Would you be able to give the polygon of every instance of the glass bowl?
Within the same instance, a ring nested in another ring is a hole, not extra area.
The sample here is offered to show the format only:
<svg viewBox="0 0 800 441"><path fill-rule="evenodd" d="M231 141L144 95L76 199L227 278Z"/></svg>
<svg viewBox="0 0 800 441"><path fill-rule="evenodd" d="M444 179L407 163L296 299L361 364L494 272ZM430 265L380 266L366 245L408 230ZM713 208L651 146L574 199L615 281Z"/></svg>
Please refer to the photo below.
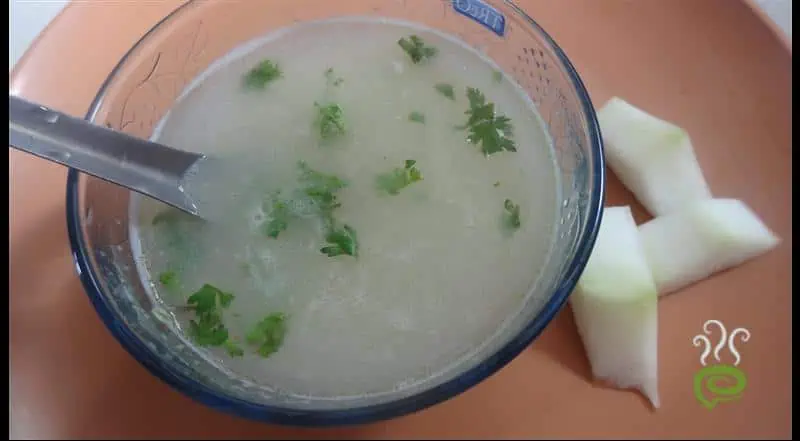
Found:
<svg viewBox="0 0 800 441"><path fill-rule="evenodd" d="M407 2L402 0L352 0L337 2L306 0L188 2L155 25L122 59L103 84L85 118L146 139L189 82L216 59L245 42L293 23L349 16L384 17L422 24L457 38L488 56L525 90L540 112L554 144L561 196L556 248L540 279L550 296L532 296L493 344L437 378L380 399L331 402L301 401L278 394L271 396L221 372L168 330L156 317L159 308L154 308L139 278L129 242L128 213L131 194L127 190L70 169L67 187L67 217L69 237L77 269L88 296L102 320L121 345L153 374L186 395L213 408L265 422L307 426L356 424L395 417L431 406L465 391L506 365L539 335L565 303L588 259L600 225L604 192L604 173L602 143L594 108L577 72L551 37L513 2L498 0L436 0Z"/></svg>

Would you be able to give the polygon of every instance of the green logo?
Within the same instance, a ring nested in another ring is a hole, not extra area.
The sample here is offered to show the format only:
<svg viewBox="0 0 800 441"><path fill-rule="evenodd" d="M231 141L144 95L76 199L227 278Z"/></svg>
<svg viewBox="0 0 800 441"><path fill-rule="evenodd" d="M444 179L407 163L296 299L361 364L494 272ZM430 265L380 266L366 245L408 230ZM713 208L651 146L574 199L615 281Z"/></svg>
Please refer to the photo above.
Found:
<svg viewBox="0 0 800 441"><path fill-rule="evenodd" d="M703 327L704 334L699 334L694 337L692 342L695 347L704 346L703 352L700 357L700 362L703 366L694 376L693 391L696 398L703 406L710 410L714 409L718 404L737 400L742 396L747 384L747 378L744 372L737 367L741 361L741 357L735 345L735 337L741 336L741 342L748 342L751 333L745 328L736 328L729 335L723 323L717 320L707 320ZM720 332L720 336L717 345L713 347L713 354L717 364L708 365L707 359L712 350L711 341L709 337L712 333L710 325L716 325ZM732 365L721 363L720 352L726 348L735 360Z"/></svg>

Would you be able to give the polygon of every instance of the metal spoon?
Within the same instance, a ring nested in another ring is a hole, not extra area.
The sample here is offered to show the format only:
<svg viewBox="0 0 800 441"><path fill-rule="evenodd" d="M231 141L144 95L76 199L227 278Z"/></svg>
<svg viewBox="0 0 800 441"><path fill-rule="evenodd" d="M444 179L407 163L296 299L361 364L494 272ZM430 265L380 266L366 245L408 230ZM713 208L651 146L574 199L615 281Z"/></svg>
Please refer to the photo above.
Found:
<svg viewBox="0 0 800 441"><path fill-rule="evenodd" d="M156 143L144 140L110 129L92 124L82 119L75 118L9 94L9 146L111 182L156 199L195 216L200 216L196 204L183 188L183 182L189 170L206 156L187 152Z"/></svg>

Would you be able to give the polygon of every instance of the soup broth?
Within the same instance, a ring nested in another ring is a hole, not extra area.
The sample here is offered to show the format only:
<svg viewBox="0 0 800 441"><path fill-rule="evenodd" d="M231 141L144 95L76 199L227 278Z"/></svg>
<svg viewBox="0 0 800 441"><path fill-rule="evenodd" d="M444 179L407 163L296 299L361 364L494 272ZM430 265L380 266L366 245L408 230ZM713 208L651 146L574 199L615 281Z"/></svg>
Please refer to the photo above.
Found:
<svg viewBox="0 0 800 441"><path fill-rule="evenodd" d="M216 62L187 88L153 135L155 141L229 162L189 179L186 190L212 215L207 222L187 218L150 199L135 197L131 209L133 246L143 281L166 314L163 319L211 359L254 383L300 396L331 398L374 395L401 389L444 372L491 341L531 296L542 296L536 285L553 246L558 197L556 170L551 143L534 106L521 88L478 52L434 30L395 21L353 18L298 25L246 44ZM488 108L489 118L475 122Z"/></svg>

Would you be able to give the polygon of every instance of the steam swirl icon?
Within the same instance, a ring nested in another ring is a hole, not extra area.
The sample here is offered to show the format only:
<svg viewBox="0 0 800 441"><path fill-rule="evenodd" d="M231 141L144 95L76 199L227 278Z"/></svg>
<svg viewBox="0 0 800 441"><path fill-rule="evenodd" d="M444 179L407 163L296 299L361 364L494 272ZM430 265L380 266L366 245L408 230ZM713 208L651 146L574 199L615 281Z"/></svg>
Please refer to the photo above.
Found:
<svg viewBox="0 0 800 441"><path fill-rule="evenodd" d="M711 410L721 403L737 400L741 397L747 384L747 378L744 372L738 368L742 358L735 345L737 337L743 342L747 342L750 338L750 332L744 328L736 328L729 335L725 326L721 321L712 319L705 322L703 328L704 333L694 336L692 342L695 347L704 347L700 356L700 362L703 367L694 375L693 390L696 398L704 407ZM734 359L733 364L722 363L721 352L726 349ZM712 346L711 338L713 326L719 330L719 338L716 345ZM715 364L708 364L709 355L712 355L712 351Z"/></svg>

